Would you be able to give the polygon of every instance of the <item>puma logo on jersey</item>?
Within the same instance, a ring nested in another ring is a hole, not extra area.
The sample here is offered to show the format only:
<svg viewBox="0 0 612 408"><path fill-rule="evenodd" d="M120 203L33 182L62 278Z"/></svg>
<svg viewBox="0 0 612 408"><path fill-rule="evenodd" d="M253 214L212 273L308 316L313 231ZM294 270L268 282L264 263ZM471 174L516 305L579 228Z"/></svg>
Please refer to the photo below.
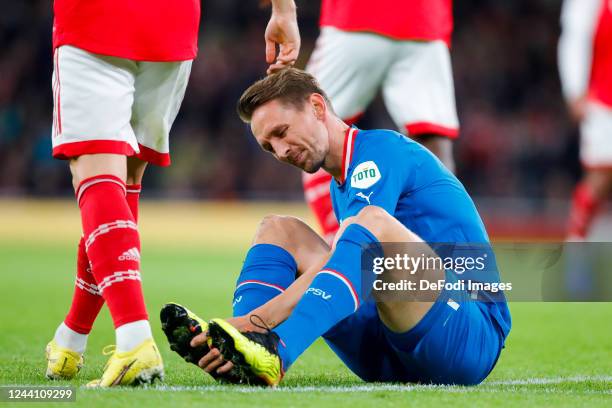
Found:
<svg viewBox="0 0 612 408"><path fill-rule="evenodd" d="M362 189L366 189L370 187L379 181L381 177L379 169L374 161L367 161L357 165L352 173L351 180L351 187Z"/></svg>
<svg viewBox="0 0 612 408"><path fill-rule="evenodd" d="M358 197L362 198L369 204L371 204L370 199L370 198L373 193L374 192L371 192L366 196L363 192L359 192L355 195Z"/></svg>
<svg viewBox="0 0 612 408"><path fill-rule="evenodd" d="M326 294L326 292L320 289L309 287L306 293L310 293L316 296L320 296L321 297L325 300L329 300L332 296L331 294Z"/></svg>

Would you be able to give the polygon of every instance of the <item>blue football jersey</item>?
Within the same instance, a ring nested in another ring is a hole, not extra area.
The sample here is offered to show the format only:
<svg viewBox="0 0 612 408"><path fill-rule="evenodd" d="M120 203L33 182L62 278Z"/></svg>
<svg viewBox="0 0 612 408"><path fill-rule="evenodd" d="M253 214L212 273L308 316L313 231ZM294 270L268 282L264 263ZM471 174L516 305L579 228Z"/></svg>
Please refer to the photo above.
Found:
<svg viewBox="0 0 612 408"><path fill-rule="evenodd" d="M462 184L428 149L397 132L389 130L360 130L353 127L346 133L341 184L333 180L330 187L334 212L340 222L356 214L367 205L379 206L398 219L401 223L428 243L490 243L483 223L473 202ZM509 312L504 298L490 304L491 312L506 335L511 325Z"/></svg>

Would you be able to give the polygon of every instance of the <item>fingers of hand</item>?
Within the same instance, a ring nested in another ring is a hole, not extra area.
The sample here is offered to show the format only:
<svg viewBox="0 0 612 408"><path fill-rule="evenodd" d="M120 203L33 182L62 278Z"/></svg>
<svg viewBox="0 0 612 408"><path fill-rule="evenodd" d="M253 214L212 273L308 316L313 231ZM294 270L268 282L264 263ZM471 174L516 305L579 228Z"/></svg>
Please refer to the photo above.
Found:
<svg viewBox="0 0 612 408"><path fill-rule="evenodd" d="M207 343L207 333L201 333L193 338L190 343L191 347L197 347L203 345Z"/></svg>
<svg viewBox="0 0 612 408"><path fill-rule="evenodd" d="M277 62L292 63L296 61L298 57L298 47L296 47L292 44L281 44L279 48L279 53L277 58Z"/></svg>
<svg viewBox="0 0 612 408"><path fill-rule="evenodd" d="M223 357L218 349L212 348L198 363L199 367L200 367L209 373L213 371L224 363Z"/></svg>
<svg viewBox="0 0 612 408"><path fill-rule="evenodd" d="M278 63L271 64L267 70L267 73L268 75L283 69L294 64L294 62L288 63L280 63L276 62Z"/></svg>
<svg viewBox="0 0 612 408"><path fill-rule="evenodd" d="M265 41L266 47L266 62L270 64L270 63L274 62L276 55L276 44L274 41L266 39L266 43Z"/></svg>
<svg viewBox="0 0 612 408"><path fill-rule="evenodd" d="M225 374L229 372L233 367L233 363L231 361L227 361L227 362L217 369L217 373L220 374Z"/></svg>

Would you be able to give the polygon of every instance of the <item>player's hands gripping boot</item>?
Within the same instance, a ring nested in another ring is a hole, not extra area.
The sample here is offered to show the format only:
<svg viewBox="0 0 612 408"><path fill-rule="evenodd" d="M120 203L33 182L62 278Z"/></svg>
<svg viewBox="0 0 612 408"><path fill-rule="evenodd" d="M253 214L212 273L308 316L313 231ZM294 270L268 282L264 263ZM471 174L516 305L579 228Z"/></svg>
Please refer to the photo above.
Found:
<svg viewBox="0 0 612 408"><path fill-rule="evenodd" d="M72 379L80 370L83 364L83 358L81 354L75 351L60 346L53 340L47 344L46 349L47 368L46 373L47 378L56 380L65 379L65 380Z"/></svg>
<svg viewBox="0 0 612 408"><path fill-rule="evenodd" d="M109 387L121 385L128 385L151 384L157 379L163 380L164 372L162 359L158 349L153 339L147 339L131 350L126 352L117 352L114 346L106 346L103 352L105 355L112 354L105 367L102 377L87 384L88 387Z"/></svg>
<svg viewBox="0 0 612 408"><path fill-rule="evenodd" d="M250 384L275 386L279 384L284 374L280 357L278 353L278 344L280 340L277 334L266 328L264 333L254 332L246 332L242 333L228 322L222 319L212 319L209 324L209 334L212 346L218 348L225 360L229 361L247 377Z"/></svg>
<svg viewBox="0 0 612 408"><path fill-rule="evenodd" d="M186 308L181 305L174 303L168 303L162 307L160 314L160 318L163 330L168 340L171 349L181 356L186 361L196 365L211 350L207 344L196 347L191 347L191 340L200 334L208 331L208 323ZM217 380L233 383L243 383L247 382L245 377L244 379L237 370L233 369L222 375L213 372L209 373Z"/></svg>

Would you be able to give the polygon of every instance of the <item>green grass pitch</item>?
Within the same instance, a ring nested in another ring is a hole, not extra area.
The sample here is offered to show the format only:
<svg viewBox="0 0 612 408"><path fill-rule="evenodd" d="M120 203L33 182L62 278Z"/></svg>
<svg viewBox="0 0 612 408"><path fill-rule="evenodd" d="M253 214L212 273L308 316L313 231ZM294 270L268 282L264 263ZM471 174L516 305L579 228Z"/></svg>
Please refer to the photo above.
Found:
<svg viewBox="0 0 612 408"><path fill-rule="evenodd" d="M158 312L164 302L173 301L183 303L206 319L230 314L233 284L258 219L267 212L306 214L302 206L144 203L141 213L142 263L143 284L156 339L164 357L166 372L165 382L148 388L126 388L107 390L77 389L77 405L91 407L118 405L143 406L166 405L233 406L325 407L417 406L569 406L612 406L612 303L512 303L513 328L497 367L482 385L475 387L436 387L415 385L364 383L348 371L322 341L317 343L293 366L278 389L219 386L196 367L185 363L169 349L159 325ZM50 384L44 377L44 348L67 311L73 288L76 242L79 232L79 220L75 204L68 202L0 201L0 266L2 307L0 311L0 385ZM92 332L85 358L85 366L73 383L80 386L99 375L106 358L101 353L102 346L113 343L113 332L108 312L104 310Z"/></svg>

